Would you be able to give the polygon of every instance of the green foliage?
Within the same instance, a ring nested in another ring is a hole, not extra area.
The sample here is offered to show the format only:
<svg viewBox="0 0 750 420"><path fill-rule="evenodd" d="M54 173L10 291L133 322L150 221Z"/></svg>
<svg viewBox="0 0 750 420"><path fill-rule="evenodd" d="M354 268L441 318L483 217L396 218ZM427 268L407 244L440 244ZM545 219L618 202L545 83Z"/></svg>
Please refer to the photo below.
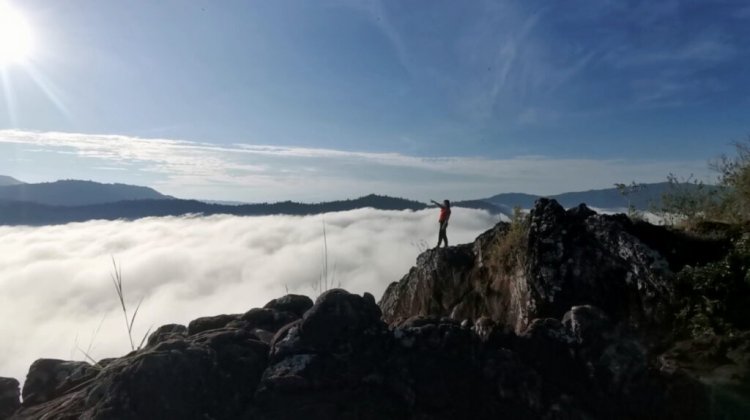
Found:
<svg viewBox="0 0 750 420"><path fill-rule="evenodd" d="M736 241L733 249L724 259L698 267L685 266L676 276L676 295L678 307L675 318L678 334L694 338L704 335L727 334L737 329L746 329L750 327L750 237L746 235Z"/></svg>
<svg viewBox="0 0 750 420"><path fill-rule="evenodd" d="M712 164L712 168L719 173L719 183L726 188L718 207L719 212L724 220L733 223L745 223L750 222L750 136L746 141L735 143L736 156L732 157L724 155L717 161Z"/></svg>
<svg viewBox="0 0 750 420"><path fill-rule="evenodd" d="M687 179L679 179L673 174L669 174L670 191L663 196L660 211L667 219L671 223L679 222L689 227L703 221L715 221L739 224L745 224L750 222L750 137L744 142L735 143L736 156L722 156L710 165L712 169L718 173L718 185L708 185L701 181L695 179L691 176Z"/></svg>
<svg viewBox="0 0 750 420"><path fill-rule="evenodd" d="M709 220L715 215L719 189L714 186L706 184L702 181L695 179L692 174L686 179L680 179L675 175L670 173L667 178L669 185L669 191L663 194L661 206L657 211L662 215L669 224L675 224L680 223L689 226L705 220Z"/></svg>
<svg viewBox="0 0 750 420"><path fill-rule="evenodd" d="M530 216L522 212L520 208L516 206L507 232L501 239L498 246L498 252L500 265L506 272L510 272L514 266L523 265L525 262L525 258L527 250L527 243L529 228Z"/></svg>
<svg viewBox="0 0 750 420"><path fill-rule="evenodd" d="M616 183L614 184L620 194L625 198L627 202L628 212L628 216L632 219L643 219L643 213L632 203L631 196L645 189L647 187L643 184L632 181L630 184Z"/></svg>

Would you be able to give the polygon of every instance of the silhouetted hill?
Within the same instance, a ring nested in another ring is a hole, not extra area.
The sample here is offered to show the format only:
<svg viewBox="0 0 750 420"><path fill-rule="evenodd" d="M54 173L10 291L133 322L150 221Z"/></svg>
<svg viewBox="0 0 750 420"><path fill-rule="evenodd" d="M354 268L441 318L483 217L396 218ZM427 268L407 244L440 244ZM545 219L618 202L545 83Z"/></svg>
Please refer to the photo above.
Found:
<svg viewBox="0 0 750 420"><path fill-rule="evenodd" d="M585 202L590 207L607 209L626 208L631 204L641 210L647 210L660 204L663 194L669 191L671 187L667 181L660 183L643 184L644 188L639 191L632 193L626 198L615 188L602 189L573 192L547 196L542 196L520 193L509 193L499 194L483 200L500 207L504 206L511 209L516 206L527 209L532 207L536 199L543 197L554 199L564 207L569 208ZM691 184L681 184L681 188L691 188Z"/></svg>
<svg viewBox="0 0 750 420"><path fill-rule="evenodd" d="M512 209L515 207L527 208L531 208L535 202L540 196L522 193L502 193L482 200L497 206L500 206Z"/></svg>
<svg viewBox="0 0 750 420"><path fill-rule="evenodd" d="M272 215L276 214L291 215L306 215L337 211L342 211L368 207L385 210L418 210L428 207L423 203L398 198L370 195L359 199L310 204L289 201L274 203L231 205L211 204L195 200L166 199L156 200L134 200L74 207L52 206L41 205L37 203L5 202L0 201L0 224L15 225L40 225L78 222L95 219L113 220L118 219L133 219L156 216L176 216L188 214L200 214L204 215L225 214L244 216Z"/></svg>
<svg viewBox="0 0 750 420"><path fill-rule="evenodd" d="M512 215L512 207L510 210L504 206L499 206L484 200L464 200L462 201L456 201L451 203L452 207L468 208L475 209L484 210L492 214L501 214Z"/></svg>
<svg viewBox="0 0 750 420"><path fill-rule="evenodd" d="M289 201L273 203L246 204L240 205L213 204L195 200L186 200L170 198L160 199L131 200L80 206L53 206L30 202L4 201L0 199L0 225L40 225L59 224L99 219L107 220L126 219L135 219L147 217L174 216L193 214L209 215L224 214L243 216L282 215L307 215L350 210L369 207L381 210L420 210L430 207L424 203L406 199L372 194L355 199L316 203L301 203ZM479 201L456 202L453 207L463 207L483 209L498 214L498 208L492 204Z"/></svg>
<svg viewBox="0 0 750 420"><path fill-rule="evenodd" d="M556 195L552 197L565 207L572 207L584 202L591 207L607 208L628 207L628 198L631 204L639 209L645 210L650 208L654 205L660 203L663 194L669 191L671 185L667 182L646 184L642 190L632 193L626 198L615 188L565 193Z"/></svg>
<svg viewBox="0 0 750 420"><path fill-rule="evenodd" d="M0 175L0 187L5 186L19 185L24 184L24 183L12 177L8 176Z"/></svg>
<svg viewBox="0 0 750 420"><path fill-rule="evenodd" d="M24 202L30 202L53 206L82 206L103 203L109 203L127 200L160 199L170 198L151 188L124 184L104 184L90 181L70 180L63 180L49 183L6 185L0 187L0 200Z"/></svg>

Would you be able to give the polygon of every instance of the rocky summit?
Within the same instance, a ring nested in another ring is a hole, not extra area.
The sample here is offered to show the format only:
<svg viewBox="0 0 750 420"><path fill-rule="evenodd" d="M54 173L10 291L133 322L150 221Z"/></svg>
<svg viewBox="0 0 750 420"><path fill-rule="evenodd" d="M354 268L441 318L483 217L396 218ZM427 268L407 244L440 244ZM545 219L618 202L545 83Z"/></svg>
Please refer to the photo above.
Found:
<svg viewBox="0 0 750 420"><path fill-rule="evenodd" d="M734 309L748 307L747 284L740 282L732 290L733 300L713 312L727 322L701 329L685 317L698 316L713 295L681 284L681 273L725 260L737 237L730 235L694 235L617 216L599 215L582 205L567 211L553 200L541 199L527 217L498 225L478 237L474 243L424 252L406 276L390 285L378 304L370 293L358 296L336 288L320 295L315 302L305 296L287 295L247 312L196 319L187 326L170 324L153 331L144 348L119 358L94 363L41 359L32 363L21 393L16 379L0 378L0 418L21 419L627 419L750 419L750 336L744 316L731 317Z"/></svg>

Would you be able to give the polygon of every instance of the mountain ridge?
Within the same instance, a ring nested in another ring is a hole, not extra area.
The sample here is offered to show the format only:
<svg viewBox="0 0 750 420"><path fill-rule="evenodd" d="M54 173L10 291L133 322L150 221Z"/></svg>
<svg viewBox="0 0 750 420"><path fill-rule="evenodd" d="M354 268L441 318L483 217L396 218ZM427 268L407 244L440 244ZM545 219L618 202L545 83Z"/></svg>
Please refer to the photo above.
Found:
<svg viewBox="0 0 750 420"><path fill-rule="evenodd" d="M92 181L62 180L48 183L7 185L0 188L0 225L35 225L56 224L101 219L108 220L195 214L209 215L226 214L241 216L282 215L307 215L369 207L384 210L423 210L432 206L419 201L403 198L372 194L352 199L313 203L305 203L288 200L272 203L228 203L176 198L162 194L152 188L125 184L105 184ZM670 183L645 184L642 189L624 197L616 188L570 192L549 196L568 208L583 203L595 208L612 210L632 207L641 210L657 207L662 195L672 187ZM483 199L453 201L452 206L484 210L496 215L512 216L514 207L531 208L536 200L543 197L524 193L502 193Z"/></svg>
<svg viewBox="0 0 750 420"><path fill-rule="evenodd" d="M212 215L223 214L242 216L287 215L307 215L333 211L342 211L368 207L384 210L419 210L428 207L424 203L403 199L392 198L378 199L378 196L371 195L356 199L314 204L297 203L289 201L282 202L238 205L229 205L211 204L195 200L167 199L152 199L106 203L74 207L41 205L37 203L0 201L0 224L11 225L39 225L58 224L96 220L137 219L147 217L180 216L190 214Z"/></svg>
<svg viewBox="0 0 750 420"><path fill-rule="evenodd" d="M668 182L657 182L659 183L638 184L642 188L625 196L615 187L611 188L574 191L548 195L540 195L524 193L503 193L482 199L496 205L503 205L512 208L517 206L526 209L531 208L536 200L542 198L554 199L564 207L573 207L585 202L588 206L599 208L626 208L632 206L640 210L647 210L659 204L663 194L668 192L673 185Z"/></svg>
<svg viewBox="0 0 750 420"><path fill-rule="evenodd" d="M20 185L25 184L25 183L13 177L4 175L0 175L0 187L5 186Z"/></svg>
<svg viewBox="0 0 750 420"><path fill-rule="evenodd" d="M108 184L83 180L60 180L52 182L29 184L0 185L0 201L29 202L52 206L81 206L93 204L106 203L128 200L151 199L161 199L172 198L148 187L116 183Z"/></svg>

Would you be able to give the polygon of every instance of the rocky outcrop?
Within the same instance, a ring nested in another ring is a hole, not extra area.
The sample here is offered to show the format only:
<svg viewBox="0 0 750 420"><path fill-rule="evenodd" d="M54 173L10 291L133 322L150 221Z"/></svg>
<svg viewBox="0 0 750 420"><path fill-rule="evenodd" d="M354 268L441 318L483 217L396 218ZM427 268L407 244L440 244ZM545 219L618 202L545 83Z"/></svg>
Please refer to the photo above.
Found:
<svg viewBox="0 0 750 420"><path fill-rule="evenodd" d="M600 308L612 319L625 322L634 329L643 329L667 321L673 291L671 279L674 269L685 263L673 249L688 249L704 258L719 257L726 244L722 240L711 241L688 237L664 228L641 223L635 224L622 215L610 216L597 214L583 205L566 211L555 200L540 199L530 213L528 225L511 227L508 223L501 223L482 235L472 244L427 251L419 256L417 263L404 278L388 287L380 302L386 322L393 322L415 315L449 316L454 319L476 320L484 316L519 333L525 330L535 318L559 318L574 305L593 305Z"/></svg>
<svg viewBox="0 0 750 420"><path fill-rule="evenodd" d="M601 310L591 306L574 307L560 319L546 318L534 320L522 335L504 330L487 319L475 326L445 318L415 316L391 327L382 321L381 312L372 295L357 296L338 289L321 294L314 306L302 313L271 305L267 310L302 315L277 330L269 346L251 332L258 324L219 327L188 335L175 335L126 356L93 368L84 363L41 360L32 365L24 392L29 397L11 419L113 419L239 419L328 419L581 418L638 418L651 417L702 418L711 405L702 389L688 378L670 379L650 368L644 349L634 340L619 333ZM692 405L676 404L677 398L688 398ZM263 315L263 319L279 318Z"/></svg>
<svg viewBox="0 0 750 420"><path fill-rule="evenodd" d="M378 305L371 294L355 295L339 289L326 291L314 302L305 296L288 295L243 313L200 318L184 326L170 323L155 330L144 348L119 358L93 364L44 359L33 362L23 389L24 402L19 407L18 382L0 378L0 419L353 419L535 419L748 418L750 335L736 334L716 340L676 342L652 339L644 331L665 332L673 293L672 273L692 260L672 250L689 247L697 257L711 261L724 244L721 240L703 242L662 228L637 224L621 217L598 215L583 206L566 212L552 201L539 201L525 225L499 224L469 244L424 252L406 277L390 286Z"/></svg>

